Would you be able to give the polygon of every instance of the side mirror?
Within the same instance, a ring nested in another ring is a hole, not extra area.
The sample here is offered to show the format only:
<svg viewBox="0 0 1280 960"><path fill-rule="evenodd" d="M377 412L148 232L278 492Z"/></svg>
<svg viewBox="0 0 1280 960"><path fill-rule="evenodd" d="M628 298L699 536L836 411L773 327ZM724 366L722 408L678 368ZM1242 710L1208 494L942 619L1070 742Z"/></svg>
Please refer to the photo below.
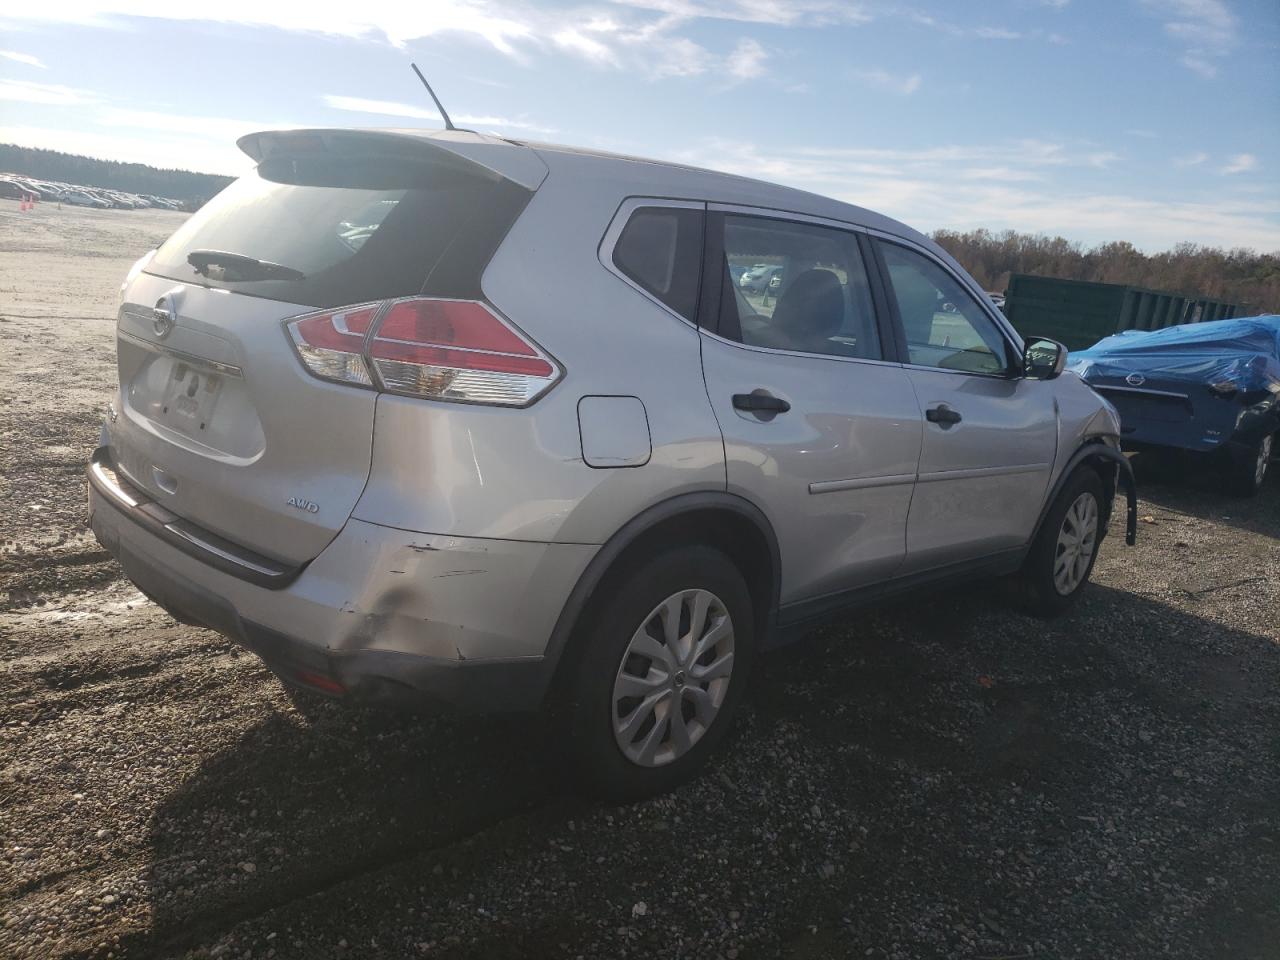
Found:
<svg viewBox="0 0 1280 960"><path fill-rule="evenodd" d="M1023 361L1024 375L1029 379L1053 380L1062 374L1068 356L1068 350L1062 343L1046 338L1032 338L1026 342Z"/></svg>

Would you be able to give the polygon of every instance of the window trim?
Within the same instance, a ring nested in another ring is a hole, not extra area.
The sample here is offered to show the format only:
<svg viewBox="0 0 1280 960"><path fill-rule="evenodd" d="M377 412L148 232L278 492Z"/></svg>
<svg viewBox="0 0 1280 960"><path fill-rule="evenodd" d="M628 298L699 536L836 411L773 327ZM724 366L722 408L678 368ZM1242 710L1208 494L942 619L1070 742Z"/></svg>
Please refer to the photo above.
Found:
<svg viewBox="0 0 1280 960"><path fill-rule="evenodd" d="M894 342L897 346L904 368L931 371L960 376L972 376L1005 381L1024 378L1024 373L1018 360L1024 350L1005 317L999 316L985 293L975 294L974 285L965 281L931 251L917 243L882 231L868 230L869 243L874 254L878 282L887 308L892 317ZM1002 373L987 373L954 369L910 362L910 352L888 269L881 250L882 243L890 243L922 256L940 269L970 295L982 313L990 319L1005 345L1008 368Z"/></svg>
<svg viewBox="0 0 1280 960"><path fill-rule="evenodd" d="M877 277L878 262L868 259L868 229L853 223L769 208L735 204L708 202L706 206L702 295L699 305L700 326L703 332L714 336L718 341L744 349L771 354L898 366L906 355L900 348L892 321L885 308ZM726 294L721 266L724 255L724 218L734 216L821 228L845 234L859 257L868 286L874 323L879 340L880 358L850 357L836 354L814 353L753 345L728 337L720 329L720 315Z"/></svg>
<svg viewBox="0 0 1280 960"><path fill-rule="evenodd" d="M698 295L695 299L695 318L689 318L678 312L624 273L614 262L614 254L617 243L634 213L641 208L657 208L695 210L703 214L702 258L705 264L707 204L703 201L674 198L632 196L624 199L613 216L598 246L598 259L607 271L671 316L696 330L699 328L698 317L701 313L703 303L701 278L704 274L703 264L699 264L700 286Z"/></svg>
<svg viewBox="0 0 1280 960"><path fill-rule="evenodd" d="M722 344L753 352L791 357L848 363L898 367L907 366L895 360L879 359L816 353L782 349L749 344L727 338L704 326L700 332Z"/></svg>

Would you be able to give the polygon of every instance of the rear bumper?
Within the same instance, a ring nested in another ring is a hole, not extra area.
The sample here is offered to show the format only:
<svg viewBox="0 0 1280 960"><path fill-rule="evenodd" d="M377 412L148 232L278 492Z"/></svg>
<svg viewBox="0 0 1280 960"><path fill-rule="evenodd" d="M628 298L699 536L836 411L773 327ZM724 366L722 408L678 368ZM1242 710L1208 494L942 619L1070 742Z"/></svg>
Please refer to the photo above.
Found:
<svg viewBox="0 0 1280 960"><path fill-rule="evenodd" d="M96 536L140 590L181 621L214 629L256 653L285 681L351 700L448 706L484 712L537 709L545 694L555 665L545 655L553 627L570 592L597 548L589 545L551 544L426 535L350 520L330 545L284 585L255 583L205 561L153 528L137 507L122 500L90 470L89 521Z"/></svg>

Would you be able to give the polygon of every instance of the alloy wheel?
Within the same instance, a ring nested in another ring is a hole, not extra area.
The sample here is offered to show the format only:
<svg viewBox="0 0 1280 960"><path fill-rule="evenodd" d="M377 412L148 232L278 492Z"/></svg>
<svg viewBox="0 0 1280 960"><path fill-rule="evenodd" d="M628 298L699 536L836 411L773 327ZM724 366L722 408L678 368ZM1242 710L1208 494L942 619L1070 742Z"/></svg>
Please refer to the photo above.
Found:
<svg viewBox="0 0 1280 960"><path fill-rule="evenodd" d="M1085 492L1080 494L1066 511L1058 537L1054 558L1053 576L1055 588L1061 596L1067 596L1079 587L1086 574L1097 543L1098 523L1098 501L1092 492Z"/></svg>
<svg viewBox="0 0 1280 960"><path fill-rule="evenodd" d="M679 591L657 605L636 629L623 655L615 680L612 698L612 721L616 743L628 760L640 766L653 767L667 765L685 755L711 728L728 692L734 664L734 627L726 605L715 595L702 588Z"/></svg>

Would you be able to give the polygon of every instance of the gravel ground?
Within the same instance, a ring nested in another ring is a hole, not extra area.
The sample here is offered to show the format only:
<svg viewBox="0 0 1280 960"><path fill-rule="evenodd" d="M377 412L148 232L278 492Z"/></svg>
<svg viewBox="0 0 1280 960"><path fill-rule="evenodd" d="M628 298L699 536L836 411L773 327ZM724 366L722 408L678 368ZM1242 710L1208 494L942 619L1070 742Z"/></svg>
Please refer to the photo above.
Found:
<svg viewBox="0 0 1280 960"><path fill-rule="evenodd" d="M1255 502L1223 499L1209 476L1145 485L1138 548L1107 540L1088 596L1070 617L1047 625L1015 613L997 584L939 594L854 615L761 662L728 755L699 781L665 798L621 809L576 799L558 779L541 724L520 718L413 717L293 703L257 661L214 634L176 624L138 594L83 529L83 470L114 373L112 326L117 284L130 263L180 222L173 213L39 209L32 215L0 200L0 847L0 957L643 957L1280 958L1280 475Z"/></svg>

